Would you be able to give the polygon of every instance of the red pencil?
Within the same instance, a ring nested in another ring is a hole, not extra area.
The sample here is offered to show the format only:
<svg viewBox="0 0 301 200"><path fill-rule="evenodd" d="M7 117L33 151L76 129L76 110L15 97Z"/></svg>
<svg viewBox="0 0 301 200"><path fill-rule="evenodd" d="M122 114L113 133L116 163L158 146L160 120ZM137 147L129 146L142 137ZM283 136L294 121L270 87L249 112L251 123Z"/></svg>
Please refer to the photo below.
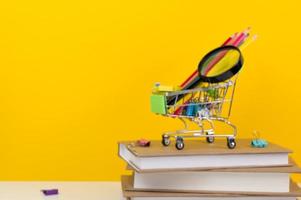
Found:
<svg viewBox="0 0 301 200"><path fill-rule="evenodd" d="M229 44L231 42L229 41L233 41L231 40L236 37L238 33L236 31L236 33L229 37L221 46L224 46Z"/></svg>
<svg viewBox="0 0 301 200"><path fill-rule="evenodd" d="M198 77L198 69L194 71L181 85L180 84L181 88L184 88L187 84L191 82L191 80L194 80L197 75ZM228 45L232 40L233 42L233 40L237 35L237 33L234 34L227 39L221 46L223 46Z"/></svg>
<svg viewBox="0 0 301 200"><path fill-rule="evenodd" d="M190 79L195 76L198 72L198 70L194 71L188 78L189 79L187 79L180 85L182 89L184 86L185 86L187 82L189 82Z"/></svg>

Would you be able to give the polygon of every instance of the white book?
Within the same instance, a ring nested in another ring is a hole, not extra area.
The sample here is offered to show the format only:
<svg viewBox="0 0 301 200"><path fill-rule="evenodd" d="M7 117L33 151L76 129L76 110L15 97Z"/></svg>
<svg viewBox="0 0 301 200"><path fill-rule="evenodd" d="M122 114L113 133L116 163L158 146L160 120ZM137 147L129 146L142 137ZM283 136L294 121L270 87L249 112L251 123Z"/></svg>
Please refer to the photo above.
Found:
<svg viewBox="0 0 301 200"><path fill-rule="evenodd" d="M217 140L214 144L207 144L198 140L188 140L185 145L186 145L185 149L179 151L172 146L164 147L160 141L151 141L151 147L140 147L135 144L135 142L119 142L119 156L125 160L131 167L140 172L144 171L159 170L182 169L214 168L247 167L288 166L288 154L292 151L271 143L265 148L252 148L250 144L250 140L238 140L236 149L229 149L225 146L225 142Z"/></svg>
<svg viewBox="0 0 301 200"><path fill-rule="evenodd" d="M167 172L145 173L140 173L134 172L134 188L137 189L156 190L183 191L224 191L231 192L229 191L242 192L289 192L290 188L290 173L286 173L250 172L217 172L195 171L188 171L184 172Z"/></svg>
<svg viewBox="0 0 301 200"><path fill-rule="evenodd" d="M127 200L188 200L220 200L224 199L233 200L260 200L258 199L265 200L294 200L301 195L301 189L297 185L297 184L292 181L290 183L290 188L289 192L268 192L264 191L264 192L259 191L253 192L241 192L233 191L229 192L225 191L226 192L220 191L191 191L159 190L155 190L157 189L152 190L138 189L134 187L133 180L133 176L122 176L121 179L123 195L125 197L127 197Z"/></svg>

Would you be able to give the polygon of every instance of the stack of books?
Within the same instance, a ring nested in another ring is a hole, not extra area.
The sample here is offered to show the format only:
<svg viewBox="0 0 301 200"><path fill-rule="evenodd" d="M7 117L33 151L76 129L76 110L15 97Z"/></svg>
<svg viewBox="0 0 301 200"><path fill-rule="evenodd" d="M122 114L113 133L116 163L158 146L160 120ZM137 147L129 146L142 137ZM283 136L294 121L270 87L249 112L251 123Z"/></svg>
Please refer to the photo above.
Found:
<svg viewBox="0 0 301 200"><path fill-rule="evenodd" d="M292 152L288 149L271 143L265 148L255 148L250 146L250 140L237 140L237 147L234 149L228 149L225 145L225 141L216 139L215 143L209 144L204 141L196 140L186 140L185 149L179 151L172 145L166 147L162 145L160 141L151 141L150 147L142 147L131 141L119 143L119 156L128 163L127 169L132 171L132 176L121 176L123 195L126 199L135 200L219 200L223 199L232 200L294 200L301 195L301 191L297 185L291 180L290 176L294 173L301 173L301 169L296 164L288 155Z"/></svg>

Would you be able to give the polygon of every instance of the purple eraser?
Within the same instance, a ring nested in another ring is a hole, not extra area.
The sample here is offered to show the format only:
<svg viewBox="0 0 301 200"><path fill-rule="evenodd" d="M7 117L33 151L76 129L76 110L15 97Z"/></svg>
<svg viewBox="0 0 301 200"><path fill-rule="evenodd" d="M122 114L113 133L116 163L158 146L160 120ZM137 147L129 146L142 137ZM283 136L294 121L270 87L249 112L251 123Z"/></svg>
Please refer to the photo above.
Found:
<svg viewBox="0 0 301 200"><path fill-rule="evenodd" d="M52 195L58 195L59 192L58 189L44 189L46 190L42 190L43 194L47 196Z"/></svg>

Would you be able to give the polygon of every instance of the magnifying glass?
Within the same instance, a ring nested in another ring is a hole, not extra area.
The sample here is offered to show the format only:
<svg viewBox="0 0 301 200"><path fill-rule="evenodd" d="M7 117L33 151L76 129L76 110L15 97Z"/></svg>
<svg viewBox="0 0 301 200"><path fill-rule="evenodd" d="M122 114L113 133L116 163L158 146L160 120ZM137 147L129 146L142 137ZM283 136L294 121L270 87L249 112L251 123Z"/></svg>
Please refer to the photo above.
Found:
<svg viewBox="0 0 301 200"><path fill-rule="evenodd" d="M239 72L243 65L243 58L241 52L238 47L232 46L223 46L213 50L203 57L198 66L199 77L201 82L215 83L222 82L228 79L229 79Z"/></svg>

